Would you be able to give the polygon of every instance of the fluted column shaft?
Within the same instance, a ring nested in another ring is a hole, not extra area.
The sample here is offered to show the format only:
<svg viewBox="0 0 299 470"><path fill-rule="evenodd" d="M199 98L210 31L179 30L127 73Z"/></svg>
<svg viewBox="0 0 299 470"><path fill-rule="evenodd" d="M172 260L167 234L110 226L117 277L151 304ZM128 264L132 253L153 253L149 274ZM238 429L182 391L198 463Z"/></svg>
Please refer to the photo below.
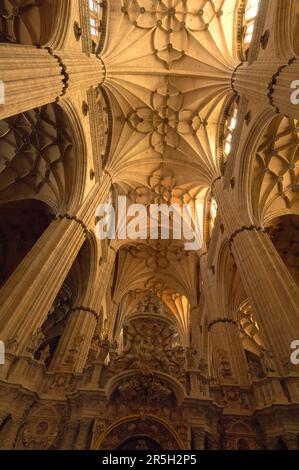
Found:
<svg viewBox="0 0 299 470"><path fill-rule="evenodd" d="M31 46L12 44L0 44L0 80L4 81L5 97L5 105L0 107L0 118L8 117L52 102L65 95L73 94L80 90L96 86L103 82L105 72L102 60L94 56L89 57L85 54L80 52L59 51Z"/></svg>
<svg viewBox="0 0 299 470"><path fill-rule="evenodd" d="M100 312L101 304L110 280L116 254L115 250L110 249L107 261L103 263L98 272L94 290L88 299L83 300L84 305L80 306L72 311L64 330L58 346L55 352L51 369L57 371L75 372L80 373L84 368L93 337L96 329L97 323L100 319Z"/></svg>
<svg viewBox="0 0 299 470"><path fill-rule="evenodd" d="M13 417L8 429L2 442L2 449L5 450L10 450L14 449L14 448L19 431L23 423L23 419L22 419L18 417Z"/></svg>
<svg viewBox="0 0 299 470"><path fill-rule="evenodd" d="M249 382L248 375L248 369L244 351L241 341L240 334L237 323L226 319L219 319L216 323L211 323L209 332L212 346L213 346L213 355L219 382L224 385L228 384L244 386L248 386ZM229 368L228 366L227 359L229 362Z"/></svg>
<svg viewBox="0 0 299 470"><path fill-rule="evenodd" d="M244 94L253 102L258 102L260 107L266 107L271 106L275 112L297 119L299 119L299 104L293 104L291 100L292 94L295 92L293 83L299 79L299 59L290 59L289 63L281 63L277 61L269 62L255 62L252 64L245 63L236 70L233 81L234 89L240 94ZM297 96L299 99L299 92Z"/></svg>
<svg viewBox="0 0 299 470"><path fill-rule="evenodd" d="M247 227L238 217L238 213L233 203L231 194L223 188L222 182L218 181L214 186L214 194L216 198L221 218L230 237L230 247L250 302L257 316L259 322L275 357L277 363L282 373L284 364L289 364L291 351L290 345L293 340L299 337L299 290L282 259L279 255L269 237L260 227Z"/></svg>
<svg viewBox="0 0 299 470"><path fill-rule="evenodd" d="M73 220L61 219L63 220L54 220L21 263L0 292L1 312L0 317L1 337L4 342L16 337L18 344L18 352L24 350L31 336L42 324L46 317L57 294L85 239L84 232L81 225Z"/></svg>
<svg viewBox="0 0 299 470"><path fill-rule="evenodd" d="M201 271L203 282L203 290L208 309L208 321L209 335L213 350L213 359L218 381L224 384L234 384L244 386L249 385L247 363L241 341L238 326L231 312L226 312L223 307L226 303L224 299L219 300L219 291L217 288L217 273L213 273L209 267L207 255L201 257Z"/></svg>
<svg viewBox="0 0 299 470"><path fill-rule="evenodd" d="M88 352L89 347L97 324L98 315L97 312L90 312L82 308L78 308L71 312L71 313L55 353L51 367L51 371L68 372L82 372Z"/></svg>
<svg viewBox="0 0 299 470"><path fill-rule="evenodd" d="M63 442L61 448L63 450L72 450L73 448L74 443L77 431L79 426L78 422L74 421L68 423L65 428L64 431L64 437Z"/></svg>
<svg viewBox="0 0 299 470"><path fill-rule="evenodd" d="M91 424L91 420L87 418L85 418L80 422L80 426L78 435L76 440L75 449L76 450L85 450L87 445L88 434Z"/></svg>
<svg viewBox="0 0 299 470"><path fill-rule="evenodd" d="M74 216L66 215L52 222L0 291L0 302L1 306L0 319L1 339L5 342L15 337L17 343L17 353L24 351L32 334L42 325L79 251L85 240L86 230L93 225L97 205L108 197L110 186L110 179L106 174L100 183L96 185L87 197L78 213L82 215L82 220Z"/></svg>
<svg viewBox="0 0 299 470"><path fill-rule="evenodd" d="M192 431L193 450L204 450L205 444L205 432L203 429L197 428L193 428Z"/></svg>
<svg viewBox="0 0 299 470"><path fill-rule="evenodd" d="M267 234L257 230L246 230L236 235L232 244L232 252L250 302L257 315L260 324L282 371L284 365L290 363L291 350L290 346L293 340L299 338L299 290L289 272Z"/></svg>
<svg viewBox="0 0 299 470"><path fill-rule="evenodd" d="M296 92L299 88L299 60L297 59L291 62L280 71L278 71L278 75L273 80L273 86L270 90L270 99L273 104L277 109L277 111L290 117L297 119L299 119L299 91ZM296 96L293 97L294 91ZM296 97L296 103L294 100Z"/></svg>

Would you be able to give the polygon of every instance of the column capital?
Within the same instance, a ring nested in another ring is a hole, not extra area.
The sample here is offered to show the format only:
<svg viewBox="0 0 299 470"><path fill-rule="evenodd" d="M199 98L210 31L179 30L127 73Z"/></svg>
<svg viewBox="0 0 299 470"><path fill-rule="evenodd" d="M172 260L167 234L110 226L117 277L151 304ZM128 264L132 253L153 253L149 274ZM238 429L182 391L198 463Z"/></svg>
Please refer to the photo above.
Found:
<svg viewBox="0 0 299 470"><path fill-rule="evenodd" d="M272 78L268 85L268 90L269 90L267 95L269 100L270 105L274 108L277 114L284 114L280 109L276 103L274 95L276 88L277 83L278 85L279 79L283 73L288 68L296 61L296 57L291 57L287 63L278 67L277 71L273 74ZM290 80L290 84L289 87L290 89L291 82Z"/></svg>
<svg viewBox="0 0 299 470"><path fill-rule="evenodd" d="M238 323L232 319L227 317L223 317L214 320L209 323L208 327L208 331L209 331L216 325L221 323L222 324L230 324L238 327Z"/></svg>
<svg viewBox="0 0 299 470"><path fill-rule="evenodd" d="M212 195L214 190L214 189L216 185L217 184L221 181L223 181L224 176L222 175L217 176L212 182L211 185L211 189Z"/></svg>
<svg viewBox="0 0 299 470"><path fill-rule="evenodd" d="M236 94L238 97L239 95L239 94L235 87L236 74L237 74L238 70L243 64L243 62L240 62L235 68L232 73L231 82L231 86L233 90Z"/></svg>
<svg viewBox="0 0 299 470"><path fill-rule="evenodd" d="M91 87L96 87L103 84L106 76L106 68L102 58L93 55L88 57L84 52L76 51L57 50L46 47L8 43L0 43L0 71L1 79L5 85L5 105L0 108L0 120L60 100L63 96L87 90Z"/></svg>
<svg viewBox="0 0 299 470"><path fill-rule="evenodd" d="M96 320L99 320L101 315L97 312L89 307L79 306L80 307L75 307L71 309L71 312L80 314L81 312L90 314L94 316Z"/></svg>
<svg viewBox="0 0 299 470"><path fill-rule="evenodd" d="M272 109L275 116L275 113L297 119L299 118L299 105L292 103L291 97L292 93L291 83L298 80L299 74L299 59L291 56L287 63L283 63L277 59L265 61L260 60L252 63L253 64L244 63L235 70L233 81L233 88L238 94L242 94L246 96L261 109L263 108Z"/></svg>
<svg viewBox="0 0 299 470"><path fill-rule="evenodd" d="M266 229L260 226L250 225L252 226L244 226L234 231L231 235L229 239L229 246L231 250L232 244L233 244L236 237L241 233L247 231L255 231L259 232L260 231L266 233Z"/></svg>
<svg viewBox="0 0 299 470"><path fill-rule="evenodd" d="M64 214L58 215L54 217L54 220L63 220L63 219L67 220L74 221L81 226L82 229L85 236L87 236L89 232L88 228L87 227L82 220L81 220L76 217L66 213L67 214Z"/></svg>

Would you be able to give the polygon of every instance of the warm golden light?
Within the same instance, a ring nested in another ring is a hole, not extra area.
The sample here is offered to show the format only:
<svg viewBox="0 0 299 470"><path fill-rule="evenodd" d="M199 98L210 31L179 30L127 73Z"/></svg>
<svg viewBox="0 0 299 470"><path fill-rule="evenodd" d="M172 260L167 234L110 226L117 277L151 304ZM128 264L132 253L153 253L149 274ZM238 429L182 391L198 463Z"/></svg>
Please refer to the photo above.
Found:
<svg viewBox="0 0 299 470"><path fill-rule="evenodd" d="M260 1L261 0L248 0L246 6L244 18L244 26L243 24L244 30L244 45L245 49L249 48L250 45L252 40L254 29L255 22L259 7Z"/></svg>
<svg viewBox="0 0 299 470"><path fill-rule="evenodd" d="M238 111L237 104L238 103L234 102L231 107L229 114L224 127L224 141L223 145L224 161L225 163L227 161L231 153L233 134L237 124Z"/></svg>

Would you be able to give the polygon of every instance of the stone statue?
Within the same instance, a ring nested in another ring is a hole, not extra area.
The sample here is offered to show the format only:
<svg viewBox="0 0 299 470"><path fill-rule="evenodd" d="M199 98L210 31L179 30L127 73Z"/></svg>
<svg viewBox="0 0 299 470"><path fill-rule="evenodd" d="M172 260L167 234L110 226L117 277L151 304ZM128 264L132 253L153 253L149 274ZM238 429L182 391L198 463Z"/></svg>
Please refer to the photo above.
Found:
<svg viewBox="0 0 299 470"><path fill-rule="evenodd" d="M72 365L75 363L76 357L77 356L79 352L79 348L82 344L84 340L84 336L83 335L79 335L75 337L72 343L71 347L68 352L68 354L64 362L64 363L68 365Z"/></svg>
<svg viewBox="0 0 299 470"><path fill-rule="evenodd" d="M150 450L148 446L146 441L144 440L138 440L136 446L136 450Z"/></svg>
<svg viewBox="0 0 299 470"><path fill-rule="evenodd" d="M274 359L273 354L272 352L266 349L263 349L261 356L261 360L263 369L266 375L269 373L273 373L276 372L276 367Z"/></svg>
<svg viewBox="0 0 299 470"><path fill-rule="evenodd" d="M105 335L100 341L100 348L99 350L98 359L103 362L106 358L109 352L110 346L111 348L110 342L108 338L108 335Z"/></svg>
<svg viewBox="0 0 299 470"><path fill-rule="evenodd" d="M50 356L51 354L50 350L50 346L48 344L40 353L40 357L39 361L43 363L45 363Z"/></svg>
<svg viewBox="0 0 299 470"><path fill-rule="evenodd" d="M10 338L6 344L6 348L7 352L9 352L14 353L18 347L19 343L18 341L18 337L17 336L13 336L15 337Z"/></svg>
<svg viewBox="0 0 299 470"><path fill-rule="evenodd" d="M180 380L184 381L185 351L183 347L179 346L172 347L174 331L166 327L165 323L150 318L145 322L143 318L133 318L127 329L126 338L123 351L118 355L110 355L111 360L109 365L108 372L114 374L119 373L127 369L139 369L144 372L148 372L152 370L161 370L175 376Z"/></svg>
<svg viewBox="0 0 299 470"><path fill-rule="evenodd" d="M208 374L208 365L204 358L200 358L199 360L198 369L200 374L204 376L207 376Z"/></svg>
<svg viewBox="0 0 299 470"><path fill-rule="evenodd" d="M251 360L251 358L248 362L248 371L249 375L252 380L256 379L260 379L264 377L265 375L263 368L259 362L254 360Z"/></svg>
<svg viewBox="0 0 299 470"><path fill-rule="evenodd" d="M194 369L195 367L195 358L197 354L197 351L192 347L188 347L186 350L187 365L188 369Z"/></svg>
<svg viewBox="0 0 299 470"><path fill-rule="evenodd" d="M34 354L38 349L45 337L41 329L42 328L38 328L34 334L32 335L28 345L26 349L26 351L34 355Z"/></svg>
<svg viewBox="0 0 299 470"><path fill-rule="evenodd" d="M232 373L231 366L228 354L226 350L221 350L223 349L219 350L218 351L219 371L221 375L224 379L233 377L232 376Z"/></svg>

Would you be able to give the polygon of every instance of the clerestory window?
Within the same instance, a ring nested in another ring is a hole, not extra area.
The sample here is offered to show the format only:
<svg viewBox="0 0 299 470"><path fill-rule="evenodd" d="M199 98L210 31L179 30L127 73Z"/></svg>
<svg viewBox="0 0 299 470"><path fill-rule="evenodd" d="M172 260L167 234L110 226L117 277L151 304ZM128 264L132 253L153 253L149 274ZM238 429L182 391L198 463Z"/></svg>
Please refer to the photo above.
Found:
<svg viewBox="0 0 299 470"><path fill-rule="evenodd" d="M243 48L245 53L249 48L251 44L254 30L255 22L258 12L259 8L260 0L248 0L245 4L245 11L243 19Z"/></svg>

